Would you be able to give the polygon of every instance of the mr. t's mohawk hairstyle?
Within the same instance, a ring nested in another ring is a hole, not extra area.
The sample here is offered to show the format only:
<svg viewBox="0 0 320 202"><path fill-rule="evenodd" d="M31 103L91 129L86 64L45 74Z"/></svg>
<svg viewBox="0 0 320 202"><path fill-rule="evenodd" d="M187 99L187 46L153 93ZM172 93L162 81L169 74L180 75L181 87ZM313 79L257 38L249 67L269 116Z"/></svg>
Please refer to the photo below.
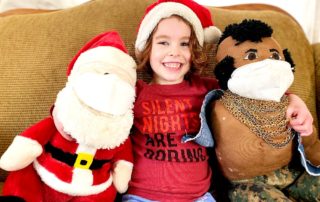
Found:
<svg viewBox="0 0 320 202"><path fill-rule="evenodd" d="M219 44L226 38L230 36L239 43L235 44L237 45L245 41L260 42L262 38L267 37L271 37L273 30L269 25L259 20L250 19L246 19L239 23L235 23L227 26L222 34L218 44Z"/></svg>

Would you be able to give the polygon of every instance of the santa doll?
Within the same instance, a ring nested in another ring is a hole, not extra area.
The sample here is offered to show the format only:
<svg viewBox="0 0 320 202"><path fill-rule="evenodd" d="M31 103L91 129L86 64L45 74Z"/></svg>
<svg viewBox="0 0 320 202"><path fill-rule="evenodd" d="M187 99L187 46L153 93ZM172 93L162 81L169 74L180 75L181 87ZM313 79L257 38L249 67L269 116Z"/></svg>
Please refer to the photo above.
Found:
<svg viewBox="0 0 320 202"><path fill-rule="evenodd" d="M49 201L114 201L117 192L124 193L127 189L133 166L133 159L130 140L128 136L133 122L133 105L135 97L136 67L135 61L129 55L118 33L114 32L106 32L97 36L90 41L81 49L70 63L67 71L68 79L66 85L58 94L50 116L32 126L14 138L12 143L0 159L0 168L10 172L3 187L3 196L11 196L32 202Z"/></svg>

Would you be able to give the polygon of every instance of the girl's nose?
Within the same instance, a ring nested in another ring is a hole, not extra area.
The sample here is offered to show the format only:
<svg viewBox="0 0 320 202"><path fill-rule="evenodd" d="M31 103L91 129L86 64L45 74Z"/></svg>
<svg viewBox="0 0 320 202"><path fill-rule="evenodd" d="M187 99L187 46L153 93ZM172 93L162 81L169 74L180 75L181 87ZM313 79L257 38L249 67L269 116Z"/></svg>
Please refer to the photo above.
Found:
<svg viewBox="0 0 320 202"><path fill-rule="evenodd" d="M175 45L172 45L172 46L169 53L170 56L178 56L180 53L179 46Z"/></svg>

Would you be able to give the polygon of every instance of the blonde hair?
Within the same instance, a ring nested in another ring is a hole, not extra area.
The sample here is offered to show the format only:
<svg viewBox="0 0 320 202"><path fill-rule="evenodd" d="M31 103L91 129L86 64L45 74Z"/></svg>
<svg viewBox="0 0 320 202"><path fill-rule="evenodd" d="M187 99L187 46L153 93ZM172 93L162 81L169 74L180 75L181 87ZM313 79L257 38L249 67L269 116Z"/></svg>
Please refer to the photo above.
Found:
<svg viewBox="0 0 320 202"><path fill-rule="evenodd" d="M191 28L191 32L189 44L189 48L191 53L191 61L190 68L189 72L185 75L185 79L188 80L192 74L196 74L201 73L202 69L206 67L208 64L208 60L206 52L207 52L207 48L209 48L209 46L205 45L201 47L196 37L196 35L192 26L191 23L182 17L178 15L171 15L180 19L184 22ZM150 64L150 58L152 46L152 37L154 33L157 29L158 25L157 25L152 32L149 37L146 43L145 48L144 50L140 52L136 50L136 57L138 62L137 66L137 70L143 71L147 72L150 76L153 76L153 71Z"/></svg>

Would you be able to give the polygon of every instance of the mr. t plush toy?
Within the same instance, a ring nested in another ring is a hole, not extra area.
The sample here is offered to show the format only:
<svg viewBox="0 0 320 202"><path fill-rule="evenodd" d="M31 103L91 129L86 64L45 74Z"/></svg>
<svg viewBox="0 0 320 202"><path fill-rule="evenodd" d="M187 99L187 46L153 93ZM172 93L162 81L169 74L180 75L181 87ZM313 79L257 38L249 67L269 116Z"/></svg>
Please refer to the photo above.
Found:
<svg viewBox="0 0 320 202"><path fill-rule="evenodd" d="M244 20L241 22L227 26L218 44L216 56L218 62L214 71L222 90L215 90L206 95L204 108L207 114L207 123L212 130L217 161L223 175L230 181L231 189L228 193L229 197L232 201L275 201L280 200L289 201L289 197L297 200L308 201L319 200L320 190L320 142L315 129L313 135L302 137L289 127L286 117L286 111L288 104L288 98L286 94L294 79L294 64L288 51L282 49L277 41L272 36L273 31L270 26L260 20ZM209 140L211 135L205 135Z"/></svg>
<svg viewBox="0 0 320 202"><path fill-rule="evenodd" d="M117 191L122 193L127 190L133 166L133 158L131 150L131 143L128 137L133 121L133 104L135 96L136 68L135 60L129 56L119 35L115 32L106 32L97 36L87 43L78 53L71 62L67 71L68 79L66 85L58 94L50 116L32 126L14 138L12 143L0 159L0 167L10 172L3 189L3 196L10 196L12 200L19 198L28 202L35 202L50 201L54 202L73 201L114 201Z"/></svg>

